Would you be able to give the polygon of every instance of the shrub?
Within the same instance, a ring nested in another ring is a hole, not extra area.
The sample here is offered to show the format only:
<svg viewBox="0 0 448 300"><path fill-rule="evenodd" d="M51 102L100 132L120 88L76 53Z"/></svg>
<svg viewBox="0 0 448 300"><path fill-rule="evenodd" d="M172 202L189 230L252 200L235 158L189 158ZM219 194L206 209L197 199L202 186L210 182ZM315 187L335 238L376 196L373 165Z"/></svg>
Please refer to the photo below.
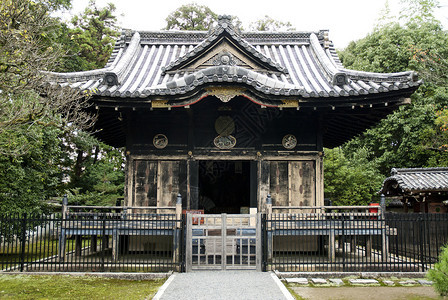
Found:
<svg viewBox="0 0 448 300"><path fill-rule="evenodd" d="M437 292L442 296L448 296L448 244L441 248L443 249L439 257L439 262L435 264L434 269L429 270L426 277L434 282L434 286Z"/></svg>

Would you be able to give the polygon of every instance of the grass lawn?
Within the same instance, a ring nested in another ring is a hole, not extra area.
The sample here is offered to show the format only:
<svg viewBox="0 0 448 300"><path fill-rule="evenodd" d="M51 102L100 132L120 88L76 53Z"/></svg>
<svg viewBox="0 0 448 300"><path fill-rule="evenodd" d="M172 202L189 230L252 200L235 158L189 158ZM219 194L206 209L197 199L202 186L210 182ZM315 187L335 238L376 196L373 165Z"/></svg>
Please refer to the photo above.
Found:
<svg viewBox="0 0 448 300"><path fill-rule="evenodd" d="M129 280L102 278L90 276L81 276L55 275L48 276L34 275L0 275L0 299L151 299L155 294L160 286L164 283L165 279L155 280Z"/></svg>
<svg viewBox="0 0 448 300"><path fill-rule="evenodd" d="M35 260L41 259L52 256L58 254L58 247L59 243L58 240L49 240L41 240L35 241L31 240L26 243L24 256L25 258L25 262L31 262ZM18 266L21 260L21 248L19 241L14 243L8 244L0 246L0 268L4 269L16 266ZM67 252L73 250L75 245L75 240L67 240L66 245ZM82 247L86 247L88 245L88 241L84 240L82 242Z"/></svg>

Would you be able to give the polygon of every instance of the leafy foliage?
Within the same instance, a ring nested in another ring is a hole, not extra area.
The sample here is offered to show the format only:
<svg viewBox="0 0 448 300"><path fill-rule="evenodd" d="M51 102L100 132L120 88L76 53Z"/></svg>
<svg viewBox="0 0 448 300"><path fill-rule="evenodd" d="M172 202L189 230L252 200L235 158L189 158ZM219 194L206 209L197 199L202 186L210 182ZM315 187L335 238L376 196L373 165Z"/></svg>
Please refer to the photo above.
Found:
<svg viewBox="0 0 448 300"><path fill-rule="evenodd" d="M351 156L347 156L341 148L325 149L325 196L331 199L333 205L365 205L372 201L380 187L383 179L381 175L376 168L374 163L369 160L369 151L364 148L358 149L355 153L351 153Z"/></svg>
<svg viewBox="0 0 448 300"><path fill-rule="evenodd" d="M101 204L112 202L123 193L123 179L122 156L119 151L102 144L82 130L91 125L95 118L88 113L88 94L80 94L70 89L53 88L42 84L52 74L41 71L78 71L80 66L87 68L101 67L97 64L99 58L109 57L112 44L114 23L116 19L112 16L113 6L109 6L104 9L97 9L92 0L93 6L74 19L75 29L50 16L54 10L69 8L72 2L68 0L4 0L0 4L0 211L4 213L41 213L47 211L46 200L62 195L68 188L89 195L95 193L95 200ZM95 148L95 160L84 159L85 154ZM67 178L72 178L73 182L65 183ZM86 45L91 46L83 54ZM80 152L82 160L77 159ZM116 162L118 156L121 163Z"/></svg>
<svg viewBox="0 0 448 300"><path fill-rule="evenodd" d="M359 171L363 174L381 174L384 179L393 168L448 166L448 154L445 149L448 137L444 128L445 107L448 103L447 80L448 34L431 14L437 2L430 0L407 0L403 1L409 9L403 9L399 18L401 22L395 21L390 16L370 34L358 41L351 42L347 48L339 53L342 62L346 68L375 72L399 72L405 70L414 70L419 72L424 81L420 88L412 96L412 103L402 107L370 129L347 143L339 151L343 152L337 160L340 168L354 174ZM326 174L325 183L326 196L335 194L334 189L351 189L351 174L346 175L349 180L334 181L331 170L334 160L331 156L326 158L325 165ZM360 151L366 153L359 162L365 161L366 168L362 170L350 169L359 157L354 156ZM359 182L365 190L371 191L371 195L366 194L365 202L375 193L370 182ZM344 204L349 203L343 200Z"/></svg>
<svg viewBox="0 0 448 300"><path fill-rule="evenodd" d="M264 18L250 24L250 30L259 31L291 31L295 30L295 29L290 22L285 22L276 20L272 18L265 14Z"/></svg>
<svg viewBox="0 0 448 300"><path fill-rule="evenodd" d="M118 199L123 196L124 188L124 154L122 150L111 147L102 143L87 133L81 132L76 136L71 138L66 144L69 149L65 149L68 156L65 160L67 163L67 168L70 179L69 183L64 187L69 195L69 202L85 205L115 205Z"/></svg>
<svg viewBox="0 0 448 300"><path fill-rule="evenodd" d="M80 57L84 58L79 62L78 70L88 70L102 68L106 65L112 51L116 38L120 35L117 25L116 27L117 18L114 14L116 7L110 2L107 6L102 8L97 7L95 0L90 0L88 6L82 14L73 17L71 21L74 29L68 31L72 41L71 45L76 47L68 50L77 50L77 53L74 53L75 57Z"/></svg>
<svg viewBox="0 0 448 300"><path fill-rule="evenodd" d="M10 143L9 147L17 147L17 144L25 144L29 149L23 154L17 157L4 155L0 156L0 211L16 213L30 212L37 213L46 211L45 205L43 201L56 193L60 182L61 175L61 169L58 164L62 155L58 137L61 133L59 129L52 127L22 125L6 132L0 136L1 143Z"/></svg>
<svg viewBox="0 0 448 300"><path fill-rule="evenodd" d="M169 15L166 19L167 24L165 29L170 30L209 30L217 21L218 15L206 6L193 3L191 4L183 5Z"/></svg>
<svg viewBox="0 0 448 300"><path fill-rule="evenodd" d="M434 269L430 269L427 274L427 278L433 281L435 290L443 297L448 296L448 245L442 248L438 263L435 264Z"/></svg>
<svg viewBox="0 0 448 300"><path fill-rule="evenodd" d="M94 119L85 109L88 105L87 101L88 97L73 90L56 88L44 84L49 74L41 71L54 70L62 54L62 45L56 40L58 28L58 21L50 17L46 1L42 2L27 0L7 0L0 3L0 132L25 124L32 125L48 125L62 127L71 124L79 129L91 126Z"/></svg>

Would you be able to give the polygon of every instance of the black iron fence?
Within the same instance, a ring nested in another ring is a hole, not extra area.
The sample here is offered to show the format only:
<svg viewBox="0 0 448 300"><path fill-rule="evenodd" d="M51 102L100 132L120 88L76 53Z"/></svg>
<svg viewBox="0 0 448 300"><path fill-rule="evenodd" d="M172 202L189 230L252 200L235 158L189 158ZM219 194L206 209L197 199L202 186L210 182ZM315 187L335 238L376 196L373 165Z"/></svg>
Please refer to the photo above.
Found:
<svg viewBox="0 0 448 300"><path fill-rule="evenodd" d="M46 216L38 215L0 215L0 269L5 272L12 271L127 272L163 272L172 270L184 271L186 258L185 243L185 219L175 214L149 213L124 213L93 211L85 211L66 215L56 214ZM437 260L441 247L448 242L448 214L371 214L335 213L326 213L276 214L262 215L262 261L264 270L295 271L355 271L408 272L425 271L433 266Z"/></svg>
<svg viewBox="0 0 448 300"><path fill-rule="evenodd" d="M414 272L425 271L437 261L440 250L448 241L448 214L399 214L387 213L382 216L343 214L274 214L264 220L264 260L264 270L294 271L303 271L314 272L318 271L367 272Z"/></svg>
<svg viewBox="0 0 448 300"><path fill-rule="evenodd" d="M0 268L4 271L62 271L75 272L79 271L102 272L158 272L174 270L180 270L183 229L183 221L176 218L176 214L128 214L124 217L120 214L95 212L71 215L64 218L59 214L45 216L26 215L0 215Z"/></svg>

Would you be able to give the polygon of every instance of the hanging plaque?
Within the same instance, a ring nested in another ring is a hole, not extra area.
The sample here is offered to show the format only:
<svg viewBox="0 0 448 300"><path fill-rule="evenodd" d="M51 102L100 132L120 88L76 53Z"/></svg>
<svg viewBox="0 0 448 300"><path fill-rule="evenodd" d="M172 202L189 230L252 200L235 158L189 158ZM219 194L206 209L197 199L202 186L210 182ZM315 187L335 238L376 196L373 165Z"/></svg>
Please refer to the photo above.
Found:
<svg viewBox="0 0 448 300"><path fill-rule="evenodd" d="M297 140L295 136L291 134L290 134L283 136L282 143L283 147L287 149L292 149L296 147L297 145Z"/></svg>
<svg viewBox="0 0 448 300"><path fill-rule="evenodd" d="M161 134L157 134L153 139L153 144L157 149L161 149L165 148L168 144L168 139L165 135Z"/></svg>
<svg viewBox="0 0 448 300"><path fill-rule="evenodd" d="M222 149L229 149L233 148L236 144L236 138L231 135L225 136L218 135L214 140L214 144L217 148Z"/></svg>

